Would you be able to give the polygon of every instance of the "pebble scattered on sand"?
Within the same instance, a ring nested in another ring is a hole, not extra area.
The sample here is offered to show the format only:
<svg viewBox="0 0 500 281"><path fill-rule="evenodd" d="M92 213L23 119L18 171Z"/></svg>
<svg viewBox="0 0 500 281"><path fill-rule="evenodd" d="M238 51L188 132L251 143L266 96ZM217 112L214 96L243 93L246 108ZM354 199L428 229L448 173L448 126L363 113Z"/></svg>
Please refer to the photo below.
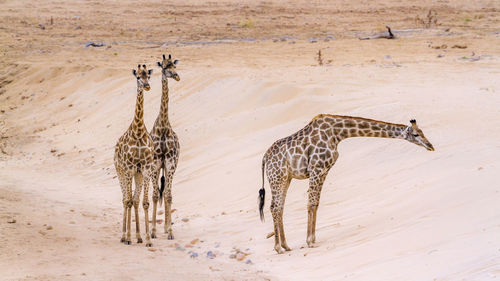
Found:
<svg viewBox="0 0 500 281"><path fill-rule="evenodd" d="M211 251L208 251L207 254L207 258L211 259L215 258L215 254Z"/></svg>
<svg viewBox="0 0 500 281"><path fill-rule="evenodd" d="M8 223L12 224L16 223L16 220L15 219L11 219L7 221Z"/></svg>
<svg viewBox="0 0 500 281"><path fill-rule="evenodd" d="M49 226L46 227L47 230L52 230L53 228L53 227L49 225Z"/></svg>
<svg viewBox="0 0 500 281"><path fill-rule="evenodd" d="M251 260L249 259L248 259L244 262L247 264L253 264Z"/></svg>
<svg viewBox="0 0 500 281"><path fill-rule="evenodd" d="M198 253L194 252L191 252L191 253L190 257L193 258L194 258L198 257Z"/></svg>
<svg viewBox="0 0 500 281"><path fill-rule="evenodd" d="M188 222L190 220L187 218L182 218L183 223L184 222Z"/></svg>

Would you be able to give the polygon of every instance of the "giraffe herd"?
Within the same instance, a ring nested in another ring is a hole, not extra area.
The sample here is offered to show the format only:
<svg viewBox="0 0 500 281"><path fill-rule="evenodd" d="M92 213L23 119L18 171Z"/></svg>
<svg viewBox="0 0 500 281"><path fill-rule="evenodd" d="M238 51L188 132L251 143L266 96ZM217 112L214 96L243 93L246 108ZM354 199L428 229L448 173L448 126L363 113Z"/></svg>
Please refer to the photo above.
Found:
<svg viewBox="0 0 500 281"><path fill-rule="evenodd" d="M308 213L307 234L306 242L309 247L313 247L315 242L316 215L319 204L322 186L328 172L335 163L339 155L337 148L340 141L353 137L374 137L402 139L423 147L430 151L434 149L414 120L410 120L410 125L397 124L357 117L321 114L313 118L304 128L289 136L275 141L264 155L262 161L262 187L259 191L259 208L261 220L265 219L263 211L265 199L264 178L266 173L272 195L270 208L273 220L275 241L274 250L280 254L290 250L285 238L283 223L283 213L286 194L292 179L309 179L308 200L307 209ZM170 54L167 59L164 54L162 61L157 63L162 72L162 94L159 114L150 133L146 129L143 118L144 91L150 91L149 80L153 71L140 64L132 73L137 80L137 98L134 118L128 129L119 139L115 147L114 163L123 195L123 223L121 243L131 245L131 211L134 206L137 243L142 243L138 212L141 192L144 191L142 204L144 211L146 247L152 247L151 238L157 238L156 223L157 204L164 200L165 216L164 231L169 239L174 239L171 216L172 192L172 179L177 167L180 149L178 138L169 121L168 114L168 104L169 98L168 79L181 80L175 69L179 60L173 60ZM152 230L150 234L148 213L149 207L149 184L152 180L153 196ZM135 188L132 192L132 181L135 181Z"/></svg>

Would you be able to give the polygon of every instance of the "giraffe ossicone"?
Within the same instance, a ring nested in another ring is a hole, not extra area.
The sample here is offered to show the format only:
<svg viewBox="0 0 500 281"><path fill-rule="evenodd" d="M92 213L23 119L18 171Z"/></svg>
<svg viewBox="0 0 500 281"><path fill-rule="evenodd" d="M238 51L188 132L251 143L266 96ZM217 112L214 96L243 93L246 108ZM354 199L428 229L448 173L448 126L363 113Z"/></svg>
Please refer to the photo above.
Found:
<svg viewBox="0 0 500 281"><path fill-rule="evenodd" d="M259 208L262 221L264 219L263 210L265 200L264 173L266 172L272 195L270 210L273 218L275 243L274 249L279 254L290 250L286 242L283 224L283 213L285 199L289 185L292 179L309 179L308 200L308 219L306 243L309 247L313 247L315 240L316 215L319 204L322 186L330 168L334 165L339 155L337 149L339 142L349 137L375 137L403 139L432 151L434 147L426 138L414 119L410 120L410 125L397 124L357 117L323 114L315 116L304 128L289 136L276 141L265 153L262 160L262 187L259 191Z"/></svg>

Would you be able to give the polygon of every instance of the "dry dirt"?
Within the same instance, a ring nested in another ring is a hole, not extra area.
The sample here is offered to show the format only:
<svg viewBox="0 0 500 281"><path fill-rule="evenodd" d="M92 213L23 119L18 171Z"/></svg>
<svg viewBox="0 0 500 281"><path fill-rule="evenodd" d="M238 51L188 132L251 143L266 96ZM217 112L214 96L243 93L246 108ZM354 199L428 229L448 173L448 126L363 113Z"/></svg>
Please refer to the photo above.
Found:
<svg viewBox="0 0 500 281"><path fill-rule="evenodd" d="M500 5L499 1L361 1L228 1L224 2L182 1L20 1L0 0L0 280L385 280L497 280L500 275L500 187L497 180L500 169ZM182 80L170 82L170 118L181 144L181 156L173 187L173 215L175 240L169 241L162 232L151 249L135 243L128 247L121 243L121 195L113 165L114 144L132 121L136 91L131 69L139 63L153 67L152 88L145 98L145 123L150 129L158 113L161 90L160 72L155 66L162 54L171 54L180 61L177 70ZM345 114L405 124L414 117L436 149L434 153L400 140L362 138L345 140L339 147L340 157L324 184L317 222L317 247L306 248L306 181L292 181L285 207L285 231L292 251L279 256L274 252L272 239L264 239L273 227L266 200L266 222L261 224L257 209L261 156L275 140L297 131L318 113ZM389 24L398 39L357 40L384 31ZM104 43L104 47L85 47L87 42ZM323 66L318 64L317 52L321 49ZM212 259L206 257L209 250L216 256Z"/></svg>

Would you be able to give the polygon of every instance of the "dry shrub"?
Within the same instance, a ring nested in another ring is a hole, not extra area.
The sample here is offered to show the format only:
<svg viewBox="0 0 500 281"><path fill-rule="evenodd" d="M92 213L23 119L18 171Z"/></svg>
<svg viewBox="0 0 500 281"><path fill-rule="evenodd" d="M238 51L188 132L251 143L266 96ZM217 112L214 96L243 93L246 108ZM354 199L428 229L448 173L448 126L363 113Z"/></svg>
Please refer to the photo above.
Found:
<svg viewBox="0 0 500 281"><path fill-rule="evenodd" d="M437 12L434 10L430 9L428 12L427 16L424 18L420 18L420 16L417 16L415 19L415 23L417 26L421 26L424 28L431 28L432 26L436 26L438 25Z"/></svg>

